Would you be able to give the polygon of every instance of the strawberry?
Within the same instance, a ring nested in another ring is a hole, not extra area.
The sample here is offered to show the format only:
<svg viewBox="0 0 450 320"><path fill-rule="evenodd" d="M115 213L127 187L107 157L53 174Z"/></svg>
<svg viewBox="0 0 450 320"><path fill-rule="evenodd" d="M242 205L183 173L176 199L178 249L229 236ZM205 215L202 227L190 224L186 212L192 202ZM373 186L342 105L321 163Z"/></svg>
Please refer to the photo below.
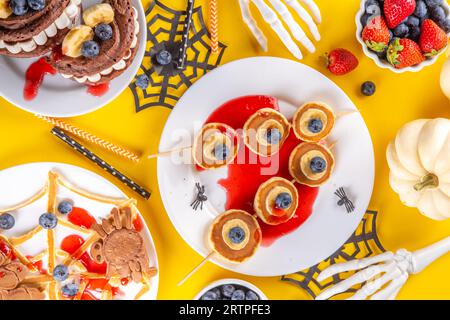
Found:
<svg viewBox="0 0 450 320"><path fill-rule="evenodd" d="M349 51L345 49L339 48L332 51L326 55L327 61L327 66L330 72L336 75L343 75L348 73L352 71L357 67L359 63L356 57Z"/></svg>
<svg viewBox="0 0 450 320"><path fill-rule="evenodd" d="M382 16L376 16L370 20L364 28L362 32L362 39L370 49L376 52L384 52L388 45L390 40L390 33L385 21Z"/></svg>
<svg viewBox="0 0 450 320"><path fill-rule="evenodd" d="M384 3L384 12L387 24L390 29L392 29L396 27L415 11L416 5L416 0L386 0Z"/></svg>
<svg viewBox="0 0 450 320"><path fill-rule="evenodd" d="M396 37L390 44L388 48L387 57L388 61L396 68L399 69L419 64L426 59L422 54L422 53L418 44L412 40L406 38L402 39Z"/></svg>
<svg viewBox="0 0 450 320"><path fill-rule="evenodd" d="M425 19L422 25L422 29L419 41L419 44L426 57L431 57L436 55L447 45L448 39L447 35L444 30L443 30L434 22L430 19Z"/></svg>

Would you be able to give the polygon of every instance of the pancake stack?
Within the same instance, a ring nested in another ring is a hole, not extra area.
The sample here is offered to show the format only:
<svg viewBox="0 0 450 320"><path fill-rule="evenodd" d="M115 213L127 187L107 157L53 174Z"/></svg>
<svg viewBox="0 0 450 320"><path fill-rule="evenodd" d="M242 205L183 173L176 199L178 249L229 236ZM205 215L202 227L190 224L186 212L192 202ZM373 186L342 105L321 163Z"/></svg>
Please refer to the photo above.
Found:
<svg viewBox="0 0 450 320"><path fill-rule="evenodd" d="M137 52L139 44L138 40L139 28L137 11L131 4L131 0L108 0L101 4L94 5L83 12L83 25L73 29L64 39L62 45L62 58L51 62L54 67L63 77L74 80L79 83L90 85L97 85L108 82L123 73L132 62ZM112 32L107 38L99 39L96 28L100 24L107 25ZM95 42L94 47L97 46L94 51L95 55L89 56L82 54L82 47L84 42Z"/></svg>
<svg viewBox="0 0 450 320"><path fill-rule="evenodd" d="M293 118L293 130L298 139L308 142L318 142L325 139L330 133L334 126L335 120L335 115L332 109L326 104L322 102L310 102L301 106L296 112Z"/></svg>
<svg viewBox="0 0 450 320"><path fill-rule="evenodd" d="M40 10L36 10L28 9L27 13L21 15L17 15L12 12L8 0L0 0L0 55L5 55L20 58L34 57L42 55L52 50L52 48L59 44L69 31L79 15L81 0L45 0L45 6Z"/></svg>

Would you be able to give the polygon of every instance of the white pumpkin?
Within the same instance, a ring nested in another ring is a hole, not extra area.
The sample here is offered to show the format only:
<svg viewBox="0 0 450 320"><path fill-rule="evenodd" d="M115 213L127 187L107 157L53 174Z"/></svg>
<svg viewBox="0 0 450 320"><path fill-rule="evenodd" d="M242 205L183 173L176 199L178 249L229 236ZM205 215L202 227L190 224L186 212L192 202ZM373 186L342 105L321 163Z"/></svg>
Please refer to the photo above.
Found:
<svg viewBox="0 0 450 320"><path fill-rule="evenodd" d="M422 214L432 219L443 220L450 218L450 120L443 118L423 119L412 121L401 128L396 137L387 147L387 159L390 170L390 184L394 191L399 194L402 202L408 207L417 207Z"/></svg>

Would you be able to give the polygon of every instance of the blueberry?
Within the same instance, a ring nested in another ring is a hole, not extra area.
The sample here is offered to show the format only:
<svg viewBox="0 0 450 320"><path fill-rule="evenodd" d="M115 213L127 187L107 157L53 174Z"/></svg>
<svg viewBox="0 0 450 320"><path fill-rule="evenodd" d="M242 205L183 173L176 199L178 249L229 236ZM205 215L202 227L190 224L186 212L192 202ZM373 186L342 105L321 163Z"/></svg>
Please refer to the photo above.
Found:
<svg viewBox="0 0 450 320"><path fill-rule="evenodd" d="M318 156L313 158L312 157L310 164L310 168L313 173L320 173L324 172L327 166L326 161L322 158Z"/></svg>
<svg viewBox="0 0 450 320"><path fill-rule="evenodd" d="M420 27L414 27L410 29L410 31L409 38L414 41L418 42L420 37L421 31Z"/></svg>
<svg viewBox="0 0 450 320"><path fill-rule="evenodd" d="M389 30L389 34L390 38L389 41L391 41L392 40L394 36L392 30Z"/></svg>
<svg viewBox="0 0 450 320"><path fill-rule="evenodd" d="M97 56L98 56L100 49L99 45L96 41L90 40L86 41L82 44L81 52L84 57L89 58L93 58Z"/></svg>
<svg viewBox="0 0 450 320"><path fill-rule="evenodd" d="M418 27L420 23L420 19L414 16L409 16L407 19L406 24L409 28L416 27Z"/></svg>
<svg viewBox="0 0 450 320"><path fill-rule="evenodd" d="M42 228L47 229L53 229L57 226L58 220L56 216L54 214L50 213L43 213L39 218L39 223Z"/></svg>
<svg viewBox="0 0 450 320"><path fill-rule="evenodd" d="M95 34L100 40L105 41L111 39L113 35L112 27L108 24L102 23L96 26L94 30Z"/></svg>
<svg viewBox="0 0 450 320"><path fill-rule="evenodd" d="M28 5L31 9L36 11L40 11L44 9L46 4L46 0L28 0Z"/></svg>
<svg viewBox="0 0 450 320"><path fill-rule="evenodd" d="M217 145L216 145L213 152L215 157L219 160L225 160L229 157L230 153L230 150L227 145L223 144L219 144Z"/></svg>
<svg viewBox="0 0 450 320"><path fill-rule="evenodd" d="M443 8L439 6L434 6L436 7L431 7L429 10L431 19L438 24L442 23L446 20L447 16L444 9Z"/></svg>
<svg viewBox="0 0 450 320"><path fill-rule="evenodd" d="M162 50L156 54L156 60L159 65L164 66L169 65L171 62L172 64L172 55L170 52L166 50Z"/></svg>
<svg viewBox="0 0 450 320"><path fill-rule="evenodd" d="M73 209L73 204L69 201L63 201L59 203L58 208L58 212L65 215L65 214L69 214Z"/></svg>
<svg viewBox="0 0 450 320"><path fill-rule="evenodd" d="M369 14L365 13L361 18L360 21L362 25L362 26L366 26L370 20L374 17L376 16Z"/></svg>
<svg viewBox="0 0 450 320"><path fill-rule="evenodd" d="M428 13L428 9L424 1L418 0L416 3L416 8L414 12L414 15L419 18L421 18L425 17Z"/></svg>
<svg viewBox="0 0 450 320"><path fill-rule="evenodd" d="M234 227L229 230L228 236L231 242L235 244L239 244L243 242L244 241L246 237L246 233L245 232L242 228L238 227Z"/></svg>
<svg viewBox="0 0 450 320"><path fill-rule="evenodd" d="M308 123L308 130L313 133L318 133L322 131L323 129L323 122L320 120L322 119L312 118Z"/></svg>
<svg viewBox="0 0 450 320"><path fill-rule="evenodd" d="M251 290L247 291L247 292L245 296L245 300L257 300L261 299L259 297L254 291Z"/></svg>
<svg viewBox="0 0 450 320"><path fill-rule="evenodd" d="M217 295L217 299L221 299L221 291L220 289L216 287L217 288L215 288L211 290L209 290L213 292Z"/></svg>
<svg viewBox="0 0 450 320"><path fill-rule="evenodd" d="M379 6L379 4L377 0L367 0L365 4L365 8L367 12L367 8L373 5L375 5Z"/></svg>
<svg viewBox="0 0 450 320"><path fill-rule="evenodd" d="M235 290L235 287L233 285L229 284L222 286L222 295L226 298L231 298L232 295Z"/></svg>
<svg viewBox="0 0 450 320"><path fill-rule="evenodd" d="M449 33L450 31L450 19L446 19L440 26L446 33Z"/></svg>
<svg viewBox="0 0 450 320"><path fill-rule="evenodd" d="M442 3L442 0L424 0L427 6L430 8L438 6Z"/></svg>
<svg viewBox="0 0 450 320"><path fill-rule="evenodd" d="M245 294L243 290L242 290L239 289L234 291L231 297L231 300L245 300Z"/></svg>
<svg viewBox="0 0 450 320"><path fill-rule="evenodd" d="M65 281L69 276L69 271L67 266L63 265L56 265L53 271L53 278L57 281Z"/></svg>
<svg viewBox="0 0 450 320"><path fill-rule="evenodd" d="M8 230L14 227L15 223L15 219L11 214L7 213L4 213L0 215L0 229L7 230Z"/></svg>
<svg viewBox="0 0 450 320"><path fill-rule="evenodd" d="M14 15L18 16L22 16L26 14L27 13L29 9L28 5L27 0L10 0L10 2L9 4L12 11Z"/></svg>
<svg viewBox="0 0 450 320"><path fill-rule="evenodd" d="M287 209L292 203L292 198L290 194L285 192L281 192L283 193L278 194L275 200L275 207L279 209Z"/></svg>
<svg viewBox="0 0 450 320"><path fill-rule="evenodd" d="M366 96L372 96L375 92L376 88L375 84L371 81L367 81L362 84L361 89L362 94Z"/></svg>
<svg viewBox="0 0 450 320"><path fill-rule="evenodd" d="M401 24L394 28L393 32L394 36L401 38L407 37L409 33L409 27L405 24L401 23L403 24Z"/></svg>
<svg viewBox="0 0 450 320"><path fill-rule="evenodd" d="M216 293L212 291L210 291L206 292L203 296L202 294L201 300L218 300L218 297Z"/></svg>
<svg viewBox="0 0 450 320"><path fill-rule="evenodd" d="M77 283L73 282L72 283L68 283L64 285L61 289L62 294L67 297L71 297L76 296L79 290L79 286Z"/></svg>
<svg viewBox="0 0 450 320"><path fill-rule="evenodd" d="M381 14L381 10L378 4L373 4L366 7L366 13L376 16L377 16Z"/></svg>
<svg viewBox="0 0 450 320"><path fill-rule="evenodd" d="M137 87L141 88L143 90L147 89L147 88L149 85L149 77L145 74L143 74L136 77L136 82L135 82Z"/></svg>
<svg viewBox="0 0 450 320"><path fill-rule="evenodd" d="M272 128L266 131L266 139L269 144L279 144L282 138L282 135L280 131L276 128Z"/></svg>

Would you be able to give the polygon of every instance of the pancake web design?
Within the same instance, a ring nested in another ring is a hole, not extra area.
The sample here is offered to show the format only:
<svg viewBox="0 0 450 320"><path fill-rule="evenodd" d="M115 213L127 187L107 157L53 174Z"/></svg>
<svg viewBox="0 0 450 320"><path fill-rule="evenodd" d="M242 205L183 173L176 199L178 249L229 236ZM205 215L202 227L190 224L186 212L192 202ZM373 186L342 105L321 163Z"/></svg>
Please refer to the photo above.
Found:
<svg viewBox="0 0 450 320"><path fill-rule="evenodd" d="M322 262L308 269L289 275L282 276L281 280L295 284L306 291L310 296L314 298L324 290L329 287L354 274L354 272L346 272L344 278L340 273L325 281L321 284L316 279L322 270L326 269L330 265L343 262L367 257L384 252L386 251L382 245L378 237L376 224L378 212L368 210L357 229L354 233L338 251ZM345 293L355 292L359 289L354 287Z"/></svg>
<svg viewBox="0 0 450 320"><path fill-rule="evenodd" d="M147 35L146 52L138 76L145 73L149 79L149 86L144 90L140 89L134 81L129 85L134 97L136 113L150 107L160 106L172 109L185 91L199 78L220 65L226 46L220 42L218 54L213 54L210 47L210 34L204 21L201 7L194 8L192 18L192 25L190 30L187 51L186 66L184 70L178 70L173 62L165 67L155 63L155 55L165 49L172 54L173 61L177 60L186 18L186 12L171 9L159 1L154 0L146 11Z"/></svg>

